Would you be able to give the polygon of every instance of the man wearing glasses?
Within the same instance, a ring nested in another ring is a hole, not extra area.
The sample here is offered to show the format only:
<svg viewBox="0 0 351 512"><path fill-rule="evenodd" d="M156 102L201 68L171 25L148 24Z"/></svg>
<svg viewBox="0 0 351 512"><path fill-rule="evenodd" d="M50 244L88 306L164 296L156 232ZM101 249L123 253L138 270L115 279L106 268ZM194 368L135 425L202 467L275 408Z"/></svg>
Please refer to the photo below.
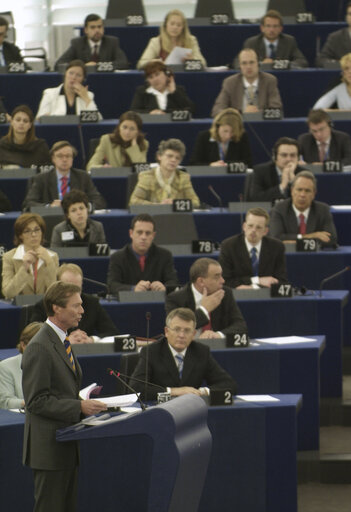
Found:
<svg viewBox="0 0 351 512"><path fill-rule="evenodd" d="M61 201L65 194L73 189L78 189L86 193L89 199L90 206L89 210L102 209L106 207L105 200L98 191L92 181L91 177L85 171L72 168L73 160L77 153L75 148L67 141L59 141L54 144L50 150L51 159L54 167L51 171L42 173L34 177L21 208L25 211L29 210L33 206L41 206L56 207L61 205Z"/></svg>
<svg viewBox="0 0 351 512"><path fill-rule="evenodd" d="M231 377L215 360L211 354L209 347L193 340L196 333L196 321L194 312L187 308L177 308L170 312L166 318L165 337L149 346L142 349L138 364L131 378L130 385L137 391L141 393L143 399L154 400L160 391L169 392L173 397L191 393L198 395L209 395L210 389L229 389L234 395L236 391L236 383ZM145 385L141 381L147 381L157 386L147 386L147 396L145 396ZM208 387L203 387L204 381Z"/></svg>

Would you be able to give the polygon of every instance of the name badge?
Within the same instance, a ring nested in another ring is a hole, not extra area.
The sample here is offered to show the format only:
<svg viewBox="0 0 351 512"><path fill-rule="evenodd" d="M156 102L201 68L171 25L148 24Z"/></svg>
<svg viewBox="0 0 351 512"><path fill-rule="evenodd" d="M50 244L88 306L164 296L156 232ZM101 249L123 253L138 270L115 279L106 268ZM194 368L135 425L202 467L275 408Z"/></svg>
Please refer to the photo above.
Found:
<svg viewBox="0 0 351 512"><path fill-rule="evenodd" d="M72 231L66 231L61 233L61 240L65 242L65 241L69 241L74 240L74 232Z"/></svg>

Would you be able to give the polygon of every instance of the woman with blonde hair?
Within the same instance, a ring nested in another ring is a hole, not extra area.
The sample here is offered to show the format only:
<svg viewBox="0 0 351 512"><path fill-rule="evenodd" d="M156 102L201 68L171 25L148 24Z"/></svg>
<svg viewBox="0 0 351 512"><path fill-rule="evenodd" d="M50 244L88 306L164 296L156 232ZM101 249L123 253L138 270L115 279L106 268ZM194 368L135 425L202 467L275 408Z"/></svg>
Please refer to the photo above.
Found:
<svg viewBox="0 0 351 512"><path fill-rule="evenodd" d="M35 334L37 333L43 324L40 322L32 322L23 329L20 335L17 347L20 353L18 355L5 359L0 362L0 409L15 409L24 407L24 403L22 387L22 371L21 369L22 355L26 347Z"/></svg>
<svg viewBox="0 0 351 512"><path fill-rule="evenodd" d="M313 110L318 109L330 109L336 102L336 110L351 110L351 53L349 53L340 58L340 64L342 71L342 79L341 83L329 91L321 97L319 99L312 108Z"/></svg>
<svg viewBox="0 0 351 512"><path fill-rule="evenodd" d="M179 46L183 48L190 49L184 60L191 59L200 60L203 66L206 67L206 61L201 52L198 43L197 38L190 33L186 19L183 13L179 9L174 9L168 12L163 23L160 28L160 35L156 37L151 38L140 59L137 64L137 69L141 69L150 61L155 59L165 61L168 56L175 47Z"/></svg>
<svg viewBox="0 0 351 512"><path fill-rule="evenodd" d="M223 166L230 162L244 162L248 167L252 167L252 156L248 136L244 128L243 121L239 111L233 108L227 108L218 113L214 119L211 128L200 132L197 137L192 155L190 159L190 165L197 165Z"/></svg>

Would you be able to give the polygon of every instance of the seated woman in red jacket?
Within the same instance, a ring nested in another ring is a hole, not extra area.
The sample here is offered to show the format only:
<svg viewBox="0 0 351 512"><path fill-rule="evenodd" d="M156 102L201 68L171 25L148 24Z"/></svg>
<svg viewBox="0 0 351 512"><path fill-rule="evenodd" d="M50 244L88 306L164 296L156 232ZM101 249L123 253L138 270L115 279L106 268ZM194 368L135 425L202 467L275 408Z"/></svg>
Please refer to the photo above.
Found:
<svg viewBox="0 0 351 512"><path fill-rule="evenodd" d="M248 136L244 128L242 118L239 112L233 108L228 108L221 111L214 119L210 130L201 131L197 136L194 149L190 161L190 165L199 165L224 166L229 162L244 162L248 167L252 167L252 156Z"/></svg>
<svg viewBox="0 0 351 512"><path fill-rule="evenodd" d="M146 84L137 88L132 101L131 110L141 113L162 114L176 110L188 110L193 113L194 111L194 105L187 95L184 86L176 85L173 73L162 61L152 61L147 64L144 69Z"/></svg>

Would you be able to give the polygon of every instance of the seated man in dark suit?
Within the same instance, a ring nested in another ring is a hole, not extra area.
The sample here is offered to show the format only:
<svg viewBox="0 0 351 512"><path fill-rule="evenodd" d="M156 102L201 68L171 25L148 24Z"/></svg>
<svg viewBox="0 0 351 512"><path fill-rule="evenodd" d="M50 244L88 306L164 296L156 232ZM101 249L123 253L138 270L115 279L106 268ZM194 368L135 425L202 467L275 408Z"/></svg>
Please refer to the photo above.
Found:
<svg viewBox="0 0 351 512"><path fill-rule="evenodd" d="M9 25L7 19L1 16L0 17L0 66L6 66L10 64L8 63L14 62L18 62L20 63L24 61L21 55L20 50L17 46L12 43L5 41L7 34Z"/></svg>
<svg viewBox="0 0 351 512"><path fill-rule="evenodd" d="M351 165L351 140L350 135L344 132L333 129L332 121L328 113L321 109L310 110L307 121L310 133L306 133L299 136L298 141L300 149L300 155L301 163L321 164L325 161L339 161L346 165Z"/></svg>
<svg viewBox="0 0 351 512"><path fill-rule="evenodd" d="M316 59L316 65L320 67L324 67L331 62L337 62L346 54L351 52L351 2L348 2L346 6L346 22L348 26L333 32L329 34L323 47Z"/></svg>
<svg viewBox="0 0 351 512"><path fill-rule="evenodd" d="M299 49L296 41L293 36L282 33L283 29L283 19L280 13L275 10L268 10L261 20L260 30L261 34L249 38L244 41L243 48L251 48L255 50L261 63L273 64L274 60L288 60L292 68L303 68L308 66L308 62L303 54Z"/></svg>
<svg viewBox="0 0 351 512"><path fill-rule="evenodd" d="M272 161L254 166L254 174L252 182L252 187L249 196L250 201L265 201L272 202L276 200L284 199L290 196L290 187L295 175L304 168L298 166L299 147L298 142L294 139L286 137L282 137L276 141L273 148L272 155Z"/></svg>
<svg viewBox="0 0 351 512"><path fill-rule="evenodd" d="M71 40L71 45L56 62L55 69L57 70L60 64L66 64L77 59L82 60L87 66L96 65L97 62L113 62L114 68L119 69L128 69L129 65L125 54L119 45L119 39L114 36L108 36L104 35L104 24L102 18L96 14L90 14L85 18L84 25L84 36L75 38Z"/></svg>
<svg viewBox="0 0 351 512"><path fill-rule="evenodd" d="M190 269L190 283L181 289L172 293L167 296L165 305L167 314L174 309L180 307L187 307L195 312L196 320L197 338L208 338L208 339L225 337L227 333L247 333L247 325L233 296L232 290L228 287L224 285L224 280L222 276L222 267L216 260L209 258L199 258L192 265Z"/></svg>
<svg viewBox="0 0 351 512"><path fill-rule="evenodd" d="M195 325L196 321L193 311L187 308L177 308L170 312L166 319L165 338L142 349L139 361L129 384L137 391L141 393L143 399L155 399L158 392L167 391L173 396L179 396L191 393L198 395L208 395L211 389L229 389L234 395L236 391L236 383L226 371L220 367L211 354L209 347L193 340L196 333ZM147 391L147 396L145 396L145 385L132 378L150 382L160 387L148 386ZM205 382L208 387L203 387Z"/></svg>
<svg viewBox="0 0 351 512"><path fill-rule="evenodd" d="M284 244L279 240L266 236L269 230L269 215L263 208L253 208L247 211L245 221L243 225L243 233L227 238L222 242L220 252L219 261L223 269L223 277L227 286L234 288L249 289L257 289L260 287L271 287L272 284L280 282L287 283L287 277Z"/></svg>
<svg viewBox="0 0 351 512"><path fill-rule="evenodd" d="M33 206L60 206L63 196L72 189L78 189L86 193L88 197L90 205L89 211L106 208L106 202L94 185L91 178L87 172L72 168L73 160L77 153L76 149L67 141L59 141L54 144L50 150L50 155L55 168L48 172L35 176L23 202L22 207L23 211L27 211Z"/></svg>
<svg viewBox="0 0 351 512"><path fill-rule="evenodd" d="M172 254L166 249L159 247L153 243L156 234L154 219L148 214L140 214L133 218L129 232L131 243L114 253L110 258L107 280L109 288L111 294L116 295L119 291L126 290L134 290L135 292L154 291L166 291L166 289L173 289L177 286L178 282L177 274L174 266Z"/></svg>
<svg viewBox="0 0 351 512"><path fill-rule="evenodd" d="M113 336L119 334L119 331L105 310L101 305L98 298L90 294L81 292L82 304L84 312L77 328L70 331L69 338L71 344L92 343L97 342L102 338L108 336ZM83 283L83 273L81 269L78 265L71 263L65 263L58 268L57 279L65 283L72 283L77 285L81 290ZM30 315L29 322L44 322L46 318L46 313L43 299L32 306Z"/></svg>
<svg viewBox="0 0 351 512"><path fill-rule="evenodd" d="M270 235L286 242L292 242L299 238L316 239L321 243L322 247L337 247L337 235L336 230L329 206L325 203L319 202L314 200L317 186L315 177L310 171L303 171L295 177L291 187L291 198L287 199L276 204L272 210L271 214Z"/></svg>

